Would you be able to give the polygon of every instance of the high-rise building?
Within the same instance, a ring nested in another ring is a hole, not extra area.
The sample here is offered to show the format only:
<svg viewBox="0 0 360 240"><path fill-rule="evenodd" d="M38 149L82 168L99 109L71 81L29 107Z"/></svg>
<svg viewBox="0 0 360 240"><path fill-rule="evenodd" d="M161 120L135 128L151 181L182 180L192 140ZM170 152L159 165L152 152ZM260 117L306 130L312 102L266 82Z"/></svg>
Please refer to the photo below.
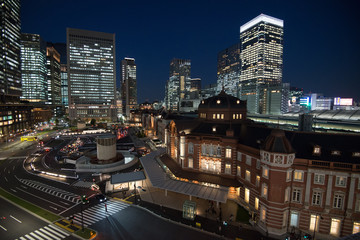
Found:
<svg viewBox="0 0 360 240"><path fill-rule="evenodd" d="M124 58L121 62L122 76L122 80L121 84L122 90L122 102L123 114L125 114L128 118L130 115L130 110L135 109L137 105L137 87L136 68L135 59L133 58Z"/></svg>
<svg viewBox="0 0 360 240"><path fill-rule="evenodd" d="M67 64L61 64L60 71L61 69L61 102L64 107L68 107L68 81Z"/></svg>
<svg viewBox="0 0 360 240"><path fill-rule="evenodd" d="M47 103L50 104L57 105L61 105L61 78L60 59L60 55L56 49L52 46L46 48L47 65L46 63L47 69L47 76L48 92L48 98Z"/></svg>
<svg viewBox="0 0 360 240"><path fill-rule="evenodd" d="M0 37L0 102L3 103L19 102L21 94L21 80L20 55L21 49L20 45L21 33L20 8L20 0L0 0L0 22L1 20L0 29L1 32Z"/></svg>
<svg viewBox="0 0 360 240"><path fill-rule="evenodd" d="M246 100L249 98L254 98L254 106L248 106L248 111L251 113L262 113L263 108L260 104L261 100L263 97L261 91L262 85L270 85L282 83L283 53L283 28L284 24L282 20L262 14L248 22L240 27L240 33L241 51L240 55L241 59L241 71L239 89L239 96L242 100Z"/></svg>
<svg viewBox="0 0 360 240"><path fill-rule="evenodd" d="M218 86L217 93L220 93L222 89L228 94L237 97L238 93L238 88L240 80L240 43L237 43L227 48L218 53L217 62L217 88Z"/></svg>
<svg viewBox="0 0 360 240"><path fill-rule="evenodd" d="M116 82L115 57L115 34L76 29L67 28L67 66L68 76L69 98L69 115L70 119L80 118L86 120L93 119L105 119L116 120L115 89Z"/></svg>
<svg viewBox="0 0 360 240"><path fill-rule="evenodd" d="M167 110L178 111L179 109L179 104L182 99L185 99L186 95L190 90L191 86L191 80L190 76L191 72L191 61L184 59L178 59L174 58L170 63L170 70L169 79L166 85L165 102Z"/></svg>
<svg viewBox="0 0 360 240"><path fill-rule="evenodd" d="M37 34L21 33L21 69L22 73L21 77L22 81L22 94L21 99L26 100L30 102L41 102L45 103L48 98L48 85L47 72L46 61L47 63L46 54L46 44L44 40Z"/></svg>
<svg viewBox="0 0 360 240"><path fill-rule="evenodd" d="M20 44L21 38L20 3L20 0L0 0L0 83L0 141L6 141L17 133L26 129L32 128L32 107L29 105L20 103L21 89L21 48Z"/></svg>

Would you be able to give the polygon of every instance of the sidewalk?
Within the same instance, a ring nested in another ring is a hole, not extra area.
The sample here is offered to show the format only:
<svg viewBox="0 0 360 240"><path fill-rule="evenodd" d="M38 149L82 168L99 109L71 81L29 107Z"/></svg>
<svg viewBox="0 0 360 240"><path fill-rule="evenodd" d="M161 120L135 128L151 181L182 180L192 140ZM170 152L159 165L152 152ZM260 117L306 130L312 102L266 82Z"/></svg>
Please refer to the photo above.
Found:
<svg viewBox="0 0 360 240"><path fill-rule="evenodd" d="M193 198L190 200L189 197L178 193L168 191L166 197L165 190L152 187L148 179L146 179L143 188L147 191L137 190L137 197L138 199L140 194L141 201L138 201L138 205L148 209L156 214L168 219L205 230L206 231L214 233L229 239L247 239L251 240L262 239L270 239L272 238L267 238L257 231L249 224L236 222L237 205L235 202L228 200L226 204L220 204L218 209L216 206L216 202L214 206L216 213L208 213L206 211L209 207L209 201L202 199ZM196 217L194 221L188 220L182 217L182 213L183 204L186 199L196 203ZM115 193L111 195L120 198L124 198L123 193ZM131 197L126 200L134 202L134 197ZM233 221L230 221L231 213L233 216ZM228 224L224 226L223 221L226 221ZM222 214L220 219L220 205ZM125 196L128 197L129 193Z"/></svg>

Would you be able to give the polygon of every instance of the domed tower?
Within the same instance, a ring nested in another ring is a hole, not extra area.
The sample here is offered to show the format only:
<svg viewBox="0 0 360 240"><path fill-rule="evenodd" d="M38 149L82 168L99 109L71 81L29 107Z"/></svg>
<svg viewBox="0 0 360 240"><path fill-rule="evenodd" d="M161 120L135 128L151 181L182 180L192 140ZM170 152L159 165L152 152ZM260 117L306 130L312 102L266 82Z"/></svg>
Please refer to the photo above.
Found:
<svg viewBox="0 0 360 240"><path fill-rule="evenodd" d="M260 150L261 169L262 173L261 175L260 210L260 219L264 219L258 223L261 228L266 229L270 233L274 233L280 235L287 231L283 227L283 222L279 221L273 221L279 216L283 216L283 218L288 218L288 210L291 194L291 189L297 185L292 184L292 177L293 171L292 167L295 157L295 152L286 136L284 131L279 129L273 129L264 142Z"/></svg>
<svg viewBox="0 0 360 240"><path fill-rule="evenodd" d="M199 105L198 110L199 118L211 121L228 121L237 122L242 121L246 119L246 111L247 113L246 105L246 101L242 101L239 99L230 95L226 94L223 89L218 95L202 100Z"/></svg>

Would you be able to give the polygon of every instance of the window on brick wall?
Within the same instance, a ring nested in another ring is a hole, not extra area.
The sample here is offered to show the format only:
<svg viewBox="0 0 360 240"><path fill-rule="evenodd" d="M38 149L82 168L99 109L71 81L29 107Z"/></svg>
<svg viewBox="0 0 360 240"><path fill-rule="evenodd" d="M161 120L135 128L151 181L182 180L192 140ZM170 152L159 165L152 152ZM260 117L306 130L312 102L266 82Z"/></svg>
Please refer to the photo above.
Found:
<svg viewBox="0 0 360 240"><path fill-rule="evenodd" d="M246 170L246 174L245 179L250 182L251 180L251 174L249 170Z"/></svg>
<svg viewBox="0 0 360 240"><path fill-rule="evenodd" d="M319 191L313 191L312 201L312 205L320 206L321 205L322 197L322 193Z"/></svg>
<svg viewBox="0 0 360 240"><path fill-rule="evenodd" d="M227 158L231 158L231 148L226 148L225 157Z"/></svg>
<svg viewBox="0 0 360 240"><path fill-rule="evenodd" d="M325 181L325 175L323 174L319 174L315 173L314 176L314 184L318 184L323 185Z"/></svg>
<svg viewBox="0 0 360 240"><path fill-rule="evenodd" d="M293 189L292 196L292 202L296 202L299 203L301 202L301 191L302 193L301 189Z"/></svg>
<svg viewBox="0 0 360 240"><path fill-rule="evenodd" d="M346 185L346 177L342 176L336 176L336 180L335 184L336 186L345 187Z"/></svg>
<svg viewBox="0 0 360 240"><path fill-rule="evenodd" d="M239 166L237 166L237 176L241 176L241 167Z"/></svg>
<svg viewBox="0 0 360 240"><path fill-rule="evenodd" d="M333 208L342 209L344 200L344 195L339 193L337 193L334 195Z"/></svg>

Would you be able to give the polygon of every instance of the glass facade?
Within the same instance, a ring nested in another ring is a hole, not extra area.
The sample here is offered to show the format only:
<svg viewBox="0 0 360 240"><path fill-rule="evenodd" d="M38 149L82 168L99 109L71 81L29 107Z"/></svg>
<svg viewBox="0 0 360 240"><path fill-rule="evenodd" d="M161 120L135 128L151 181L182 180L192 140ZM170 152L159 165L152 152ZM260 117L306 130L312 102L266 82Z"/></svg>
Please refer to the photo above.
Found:
<svg viewBox="0 0 360 240"><path fill-rule="evenodd" d="M243 100L249 100L248 111L254 113L261 113L263 106L260 105L263 98L263 91L261 91L261 87L265 85L282 84L283 52L283 20L282 20L262 14L240 27L241 57L241 71L239 89L239 97Z"/></svg>
<svg viewBox="0 0 360 240"><path fill-rule="evenodd" d="M21 49L20 44L21 33L20 10L20 0L0 0L0 22L1 20L0 29L1 30L0 39L0 102L4 103L7 102L18 102L21 95L21 79L20 56Z"/></svg>
<svg viewBox="0 0 360 240"><path fill-rule="evenodd" d="M22 83L22 94L21 99L26 100L30 102L43 102L47 101L48 95L47 69L46 64L47 60L46 57L46 44L41 37L37 34L32 34L23 33L21 36L21 63L22 77L21 75Z"/></svg>
<svg viewBox="0 0 360 240"><path fill-rule="evenodd" d="M53 104L60 105L61 103L61 80L60 59L60 55L54 47L47 47L46 51L47 61L47 73L48 79L47 77L48 85L48 102L49 104Z"/></svg>
<svg viewBox="0 0 360 240"><path fill-rule="evenodd" d="M179 110L179 104L182 99L185 99L186 95L190 92L191 86L191 80L190 76L191 72L191 61L184 59L178 59L174 58L170 63L170 75L166 85L165 102L167 109L177 111Z"/></svg>
<svg viewBox="0 0 360 240"><path fill-rule="evenodd" d="M68 82L67 69L67 65L65 64L61 64L61 102L63 106L68 107Z"/></svg>
<svg viewBox="0 0 360 240"><path fill-rule="evenodd" d="M137 87L136 68L135 59L133 58L126 58L121 62L122 76L122 103L123 113L127 114L126 115L126 116L130 116L130 110L135 108L137 104Z"/></svg>
<svg viewBox="0 0 360 240"><path fill-rule="evenodd" d="M115 84L116 80L115 61L115 36L114 34L67 28L67 38L68 58L67 63L68 69L68 77L70 118L111 118L116 117L115 96ZM77 112L77 105L81 105L81 111Z"/></svg>
<svg viewBox="0 0 360 240"><path fill-rule="evenodd" d="M237 97L238 91L238 87L240 80L240 43L236 43L230 47L218 53L217 62L217 95L223 89L228 94Z"/></svg>

